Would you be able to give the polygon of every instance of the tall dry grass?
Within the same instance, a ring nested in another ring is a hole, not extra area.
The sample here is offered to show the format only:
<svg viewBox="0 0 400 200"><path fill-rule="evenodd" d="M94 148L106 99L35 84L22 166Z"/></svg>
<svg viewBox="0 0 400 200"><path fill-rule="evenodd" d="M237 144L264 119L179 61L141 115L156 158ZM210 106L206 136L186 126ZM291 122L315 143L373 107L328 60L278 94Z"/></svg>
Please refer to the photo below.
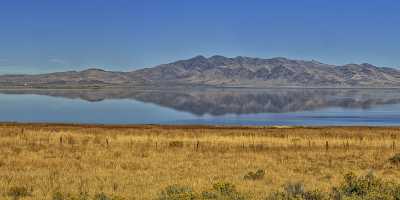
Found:
<svg viewBox="0 0 400 200"><path fill-rule="evenodd" d="M317 188L323 191L329 190L331 186L340 183L344 174L351 171L360 174L373 170L377 176L387 180L398 181L400 177L400 169L387 160L400 150L400 128L338 127L315 128L265 127L218 127L196 126L121 126L21 124L1 124L0 129L0 199L12 199L9 192L19 187L27 189L27 194L21 199L52 199L55 193L70 194L86 193L92 195L103 193L108 195L119 196L129 199L155 199L160 191L169 185L175 184L188 186L198 191L204 190L214 183L222 181L232 183L251 199L263 199L268 192L277 190L283 185L289 182L303 182L306 188ZM247 173L259 169L266 170L263 179L251 180L243 178Z"/></svg>

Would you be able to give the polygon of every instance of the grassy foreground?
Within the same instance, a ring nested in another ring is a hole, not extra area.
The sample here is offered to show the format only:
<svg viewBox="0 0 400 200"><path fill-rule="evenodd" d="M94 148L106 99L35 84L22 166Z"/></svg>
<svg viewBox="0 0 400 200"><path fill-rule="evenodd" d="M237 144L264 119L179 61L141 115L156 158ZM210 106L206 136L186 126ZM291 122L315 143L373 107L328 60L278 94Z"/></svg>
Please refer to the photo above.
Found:
<svg viewBox="0 0 400 200"><path fill-rule="evenodd" d="M197 126L158 126L154 125L132 126L65 125L31 124L0 124L0 199L49 199L53 200L74 199L93 199L97 200L124 199L148 200L153 199L196 199L196 194L210 195L210 199L264 199L280 191L289 190L318 191L322 193L331 193L333 187L339 187L352 176L368 177L371 172L384 183L400 184L400 168L394 156L400 149L400 128L342 127L308 128L294 127L219 127ZM209 190L237 192L236 197L220 197ZM348 175L349 171L356 175Z"/></svg>

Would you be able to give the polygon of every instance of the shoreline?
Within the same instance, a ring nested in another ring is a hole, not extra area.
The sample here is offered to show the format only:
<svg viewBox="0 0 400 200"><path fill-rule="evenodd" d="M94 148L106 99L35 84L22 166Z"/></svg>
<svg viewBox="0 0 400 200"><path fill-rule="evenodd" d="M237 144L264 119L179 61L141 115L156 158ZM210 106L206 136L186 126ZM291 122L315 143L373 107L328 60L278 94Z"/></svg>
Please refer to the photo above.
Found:
<svg viewBox="0 0 400 200"><path fill-rule="evenodd" d="M199 85L172 85L168 86L148 85L134 85L130 86L118 85L110 85L100 86L98 85L78 87L80 86L34 86L30 87L22 86L0 86L0 90L96 90L119 89L127 89L150 90L163 90L186 89L192 89L196 90L201 89L237 89L250 90L254 89L258 90L271 89L322 89L335 90L333 89L350 90L387 89L400 89L400 86L374 87L368 87L356 86L352 87L340 86L334 87L336 86L268 86L264 87L256 86L237 86Z"/></svg>
<svg viewBox="0 0 400 200"><path fill-rule="evenodd" d="M349 129L400 129L400 125L398 126L371 126L353 125L355 126L347 125L343 125L337 126L333 125L311 126L307 125L301 126L279 125L264 126L254 125L218 125L196 124L106 124L84 123L63 123L41 122L0 122L0 127L20 126L23 127L49 127L82 128L93 128L116 129L149 129L153 128L172 129L220 129L227 130L231 129L235 130L246 129L344 129L342 128Z"/></svg>

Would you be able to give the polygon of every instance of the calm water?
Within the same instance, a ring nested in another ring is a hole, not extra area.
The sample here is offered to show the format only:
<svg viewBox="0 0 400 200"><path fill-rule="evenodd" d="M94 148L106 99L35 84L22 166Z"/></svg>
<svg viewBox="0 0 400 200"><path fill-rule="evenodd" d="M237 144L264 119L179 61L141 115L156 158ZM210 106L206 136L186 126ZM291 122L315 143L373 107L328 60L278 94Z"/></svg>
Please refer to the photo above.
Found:
<svg viewBox="0 0 400 200"><path fill-rule="evenodd" d="M220 90L216 89L179 91L140 91L128 89L108 89L106 90L20 90L16 91L6 90L0 91L0 121L13 122L52 122L75 123L126 124L223 124L246 125L368 125L380 126L400 125L400 90L391 89L349 90L327 89L280 89L258 90L230 89Z"/></svg>

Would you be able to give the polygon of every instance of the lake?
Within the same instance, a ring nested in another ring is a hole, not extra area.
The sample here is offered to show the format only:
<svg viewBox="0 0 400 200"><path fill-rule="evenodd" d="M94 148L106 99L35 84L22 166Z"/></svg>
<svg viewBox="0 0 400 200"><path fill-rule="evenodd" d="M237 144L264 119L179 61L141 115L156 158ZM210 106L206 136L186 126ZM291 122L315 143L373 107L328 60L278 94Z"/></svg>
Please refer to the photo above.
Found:
<svg viewBox="0 0 400 200"><path fill-rule="evenodd" d="M42 122L114 124L202 124L225 125L305 125L309 126L336 125L358 125L385 126L400 125L400 90L396 89L195 89L191 90L183 89L178 91L168 90L138 90L123 88L116 88L112 89L70 90L0 90L0 122Z"/></svg>

